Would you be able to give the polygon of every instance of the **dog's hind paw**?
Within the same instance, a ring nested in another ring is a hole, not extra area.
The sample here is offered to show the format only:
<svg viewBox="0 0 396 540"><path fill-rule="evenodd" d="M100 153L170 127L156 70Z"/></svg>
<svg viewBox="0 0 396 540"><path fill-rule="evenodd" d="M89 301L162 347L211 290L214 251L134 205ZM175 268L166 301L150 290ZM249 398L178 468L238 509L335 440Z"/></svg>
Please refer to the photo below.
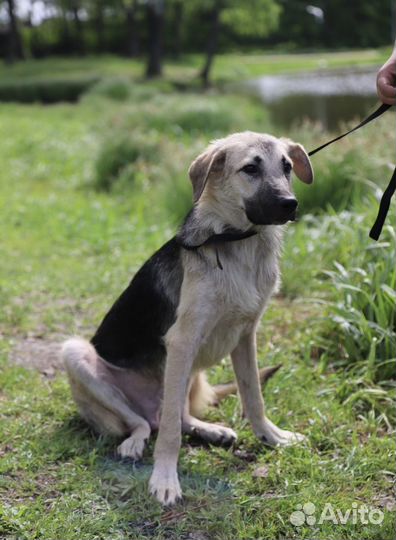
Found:
<svg viewBox="0 0 396 540"><path fill-rule="evenodd" d="M231 429L227 427L202 421L193 417L184 418L183 427L184 432L213 444L227 447L232 445L237 440L237 434Z"/></svg>
<svg viewBox="0 0 396 540"><path fill-rule="evenodd" d="M162 505L172 505L182 498L182 493L177 474L177 470L172 467L160 464L154 466L154 469L149 482L149 491Z"/></svg>
<svg viewBox="0 0 396 540"><path fill-rule="evenodd" d="M297 432L293 432L285 430L279 428L274 424L267 418L263 431L259 436L263 443L269 446L288 446L303 442L306 438L305 436Z"/></svg>

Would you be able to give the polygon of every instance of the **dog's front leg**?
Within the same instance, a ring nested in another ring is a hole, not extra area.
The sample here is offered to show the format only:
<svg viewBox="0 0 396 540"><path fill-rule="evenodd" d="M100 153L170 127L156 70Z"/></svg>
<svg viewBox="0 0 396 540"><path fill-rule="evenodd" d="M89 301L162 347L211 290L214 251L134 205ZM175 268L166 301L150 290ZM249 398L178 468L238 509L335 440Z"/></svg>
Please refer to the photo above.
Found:
<svg viewBox="0 0 396 540"><path fill-rule="evenodd" d="M149 482L150 492L163 504L174 504L182 495L177 473L177 464L181 441L181 417L187 389L188 380L191 370L193 359L193 354L189 346L183 346L182 341L175 345L168 342L167 353L167 360L164 379L164 397L159 430L154 453L154 468Z"/></svg>
<svg viewBox="0 0 396 540"><path fill-rule="evenodd" d="M256 341L255 330L247 335L243 336L235 349L231 354L232 361L244 410L249 420L256 435L266 444L271 446L292 444L303 440L304 436L300 434L280 429L269 420L265 414L264 403L261 391L256 355Z"/></svg>
<svg viewBox="0 0 396 540"><path fill-rule="evenodd" d="M178 317L175 323L168 332L165 339L167 350L167 356L164 379L164 396L159 430L154 453L154 468L149 482L150 492L163 504L174 504L181 496L181 490L177 473L177 464L181 443L182 416L187 392L188 383L193 363L202 342L212 322L210 315L205 308L205 302L200 302L204 299L201 294L194 295L193 286L190 287L186 286L188 292L182 295Z"/></svg>

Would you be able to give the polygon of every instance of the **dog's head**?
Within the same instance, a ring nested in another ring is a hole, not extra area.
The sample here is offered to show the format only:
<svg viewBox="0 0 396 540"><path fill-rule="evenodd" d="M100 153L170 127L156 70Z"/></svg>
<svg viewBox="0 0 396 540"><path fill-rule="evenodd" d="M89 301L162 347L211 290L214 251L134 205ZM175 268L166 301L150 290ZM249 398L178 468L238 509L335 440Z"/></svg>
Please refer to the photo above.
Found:
<svg viewBox="0 0 396 540"><path fill-rule="evenodd" d="M287 139L278 139L269 135L250 132L234 134L211 144L206 151L196 158L190 166L189 173L193 188L195 203L210 203L210 201L224 203L226 208L233 206L239 210L243 210L247 218L251 223L260 225L281 224L294 219L297 206L297 201L293 194L291 186L291 172L294 171L298 178L309 185L313 180L313 172L309 158L303 147Z"/></svg>
<svg viewBox="0 0 396 540"><path fill-rule="evenodd" d="M214 222L235 228L245 230L254 225L279 225L295 219L296 209L298 204L291 187L291 174L293 169L299 179L308 184L313 182L313 172L308 155L302 146L287 139L279 139L269 135L251 132L235 133L214 142L191 163L189 173L193 188L194 208L193 212L194 222L193 229L196 237L200 228L199 215L208 226L210 221L216 226Z"/></svg>

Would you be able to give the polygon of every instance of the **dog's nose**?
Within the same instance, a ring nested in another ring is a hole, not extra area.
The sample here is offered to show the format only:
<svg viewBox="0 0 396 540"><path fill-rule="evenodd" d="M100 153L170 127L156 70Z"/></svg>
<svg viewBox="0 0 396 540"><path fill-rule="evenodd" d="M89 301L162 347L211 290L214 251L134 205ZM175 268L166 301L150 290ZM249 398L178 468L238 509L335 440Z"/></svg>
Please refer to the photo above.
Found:
<svg viewBox="0 0 396 540"><path fill-rule="evenodd" d="M293 197L286 197L280 199L279 203L282 208L287 211L290 212L294 211L297 207L298 203L296 199Z"/></svg>

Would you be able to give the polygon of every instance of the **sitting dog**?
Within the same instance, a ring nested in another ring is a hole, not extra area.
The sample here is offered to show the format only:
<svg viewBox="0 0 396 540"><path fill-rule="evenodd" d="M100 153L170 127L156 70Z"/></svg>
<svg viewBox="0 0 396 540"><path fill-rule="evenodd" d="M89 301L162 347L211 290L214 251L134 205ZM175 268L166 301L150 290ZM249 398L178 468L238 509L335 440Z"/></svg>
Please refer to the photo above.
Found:
<svg viewBox="0 0 396 540"><path fill-rule="evenodd" d="M230 354L244 411L256 435L267 445L285 445L303 440L303 435L278 428L265 415L256 356L256 329L270 297L277 289L279 281L278 261L281 253L282 225L295 219L297 203L291 188L291 169L306 184L313 182L313 173L309 158L302 146L291 141L253 132L242 132L213 142L191 165L189 173L193 189L194 205L175 237L168 242L145 263L105 317L90 342L75 337L65 342L62 353L73 395L82 416L101 432L129 436L119 447L120 455L140 458L151 431L158 429L150 491L162 504L172 504L182 495L177 473L177 465L182 433L194 434L210 442L229 444L237 437L232 429L200 420L195 416L203 407L216 399L216 392L205 379L204 370Z"/></svg>

